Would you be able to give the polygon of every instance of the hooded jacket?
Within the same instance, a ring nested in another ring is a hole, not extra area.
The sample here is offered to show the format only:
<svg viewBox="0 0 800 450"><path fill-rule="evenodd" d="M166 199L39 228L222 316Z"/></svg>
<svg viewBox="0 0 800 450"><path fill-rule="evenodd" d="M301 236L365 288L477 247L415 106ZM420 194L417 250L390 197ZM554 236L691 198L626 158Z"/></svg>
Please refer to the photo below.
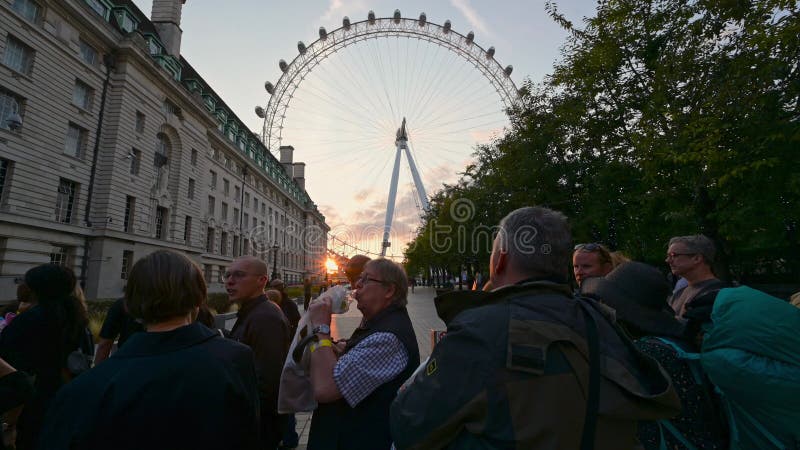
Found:
<svg viewBox="0 0 800 450"><path fill-rule="evenodd" d="M590 300L574 298L567 286L545 281L530 281L489 292L451 292L436 298L437 312L447 325L447 335L436 346L426 366L406 389L399 393L391 408L392 436L398 449L456 448L461 449L494 448L525 449L576 449L580 447L586 409L589 374L589 355L585 314L591 314L596 324L601 364L598 413L594 443L595 450L636 448L636 421L671 417L680 411L680 403L668 377L658 363L641 353L618 332L603 306ZM588 302L589 308L582 307L578 302Z"/></svg>

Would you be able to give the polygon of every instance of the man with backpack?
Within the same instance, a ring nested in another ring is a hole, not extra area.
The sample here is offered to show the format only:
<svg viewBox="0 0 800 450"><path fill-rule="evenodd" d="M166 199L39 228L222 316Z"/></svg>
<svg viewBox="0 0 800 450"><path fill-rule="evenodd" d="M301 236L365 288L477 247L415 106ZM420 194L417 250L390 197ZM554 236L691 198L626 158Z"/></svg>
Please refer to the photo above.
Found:
<svg viewBox="0 0 800 450"><path fill-rule="evenodd" d="M475 448L635 449L637 421L671 417L679 412L679 402L670 381L655 361L637 352L628 340L622 338L606 315L610 311L593 301L574 297L568 281L572 242L565 215L542 207L527 207L513 211L501 221L490 259L490 282L495 290L447 292L436 299L438 313L447 325L447 334L435 347L426 366L400 392L391 407L392 436L398 449Z"/></svg>

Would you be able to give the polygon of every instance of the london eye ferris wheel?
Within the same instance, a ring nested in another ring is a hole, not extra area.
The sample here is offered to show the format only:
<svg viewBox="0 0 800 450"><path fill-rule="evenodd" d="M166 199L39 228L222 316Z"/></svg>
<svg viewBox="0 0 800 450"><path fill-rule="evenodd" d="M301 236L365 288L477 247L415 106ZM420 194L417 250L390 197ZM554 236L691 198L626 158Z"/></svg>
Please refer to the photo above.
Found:
<svg viewBox="0 0 800 450"><path fill-rule="evenodd" d="M475 42L474 32L462 34L454 30L449 20L440 25L429 21L424 12L416 18L404 18L397 9L391 17L378 17L370 10L366 20L353 22L345 16L340 27L330 32L320 27L318 39L308 45L298 41L298 53L291 62L279 61L281 74L277 82L264 84L269 97L266 107L256 107L256 114L263 119L262 140L273 153L283 145L295 147L295 158L306 163L307 192L319 203L331 226L329 248L340 246L340 254L362 253L400 257L405 243L419 224L421 210L427 207L427 194L445 183L454 183L469 164L476 146L487 143L501 134L508 121L506 109L514 105L519 94L511 76L512 66L503 67L494 57L495 47L483 48ZM400 164L403 155L408 164Z"/></svg>

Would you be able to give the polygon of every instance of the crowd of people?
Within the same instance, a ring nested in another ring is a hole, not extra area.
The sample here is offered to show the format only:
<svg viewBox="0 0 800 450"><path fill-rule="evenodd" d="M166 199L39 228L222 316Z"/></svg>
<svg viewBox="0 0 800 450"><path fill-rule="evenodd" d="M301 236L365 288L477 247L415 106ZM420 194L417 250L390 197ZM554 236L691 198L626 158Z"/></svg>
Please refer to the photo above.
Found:
<svg viewBox="0 0 800 450"><path fill-rule="evenodd" d="M522 448L527 449L651 449L794 448L800 440L795 418L800 410L800 359L797 355L800 310L791 304L746 287L730 287L714 275L714 242L702 235L673 237L666 245L670 279L655 267L631 260L600 243L573 244L566 216L548 208L528 207L513 211L501 221L492 249L487 280L473 290L445 292L433 300L448 332L422 362L412 321L407 309L409 280L402 266L387 259L354 255L345 269L363 320L348 339L332 338L332 293L311 301L309 280L304 283L305 319L279 279L270 280L266 263L252 255L235 259L224 274L226 294L238 307L236 324L230 330L218 329L207 306L207 286L200 268L184 254L161 249L140 259L132 267L123 297L110 306L95 349L86 349L87 312L84 298L71 269L50 263L30 269L18 285L22 312L8 320L0 336L0 406L4 415L3 448L34 449L289 449L299 444L294 411L278 411L279 391L291 341L303 337L314 407L307 448L321 450ZM73 357L94 352L94 368L83 368Z"/></svg>

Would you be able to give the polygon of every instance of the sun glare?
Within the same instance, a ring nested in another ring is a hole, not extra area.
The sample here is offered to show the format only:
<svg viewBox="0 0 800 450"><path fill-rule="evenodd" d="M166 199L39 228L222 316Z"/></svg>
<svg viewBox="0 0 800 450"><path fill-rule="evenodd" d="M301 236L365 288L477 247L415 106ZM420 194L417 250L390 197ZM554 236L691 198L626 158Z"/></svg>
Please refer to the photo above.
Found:
<svg viewBox="0 0 800 450"><path fill-rule="evenodd" d="M329 273L335 272L338 270L338 266L335 261L331 259L327 259L326 263L325 264L326 268Z"/></svg>

